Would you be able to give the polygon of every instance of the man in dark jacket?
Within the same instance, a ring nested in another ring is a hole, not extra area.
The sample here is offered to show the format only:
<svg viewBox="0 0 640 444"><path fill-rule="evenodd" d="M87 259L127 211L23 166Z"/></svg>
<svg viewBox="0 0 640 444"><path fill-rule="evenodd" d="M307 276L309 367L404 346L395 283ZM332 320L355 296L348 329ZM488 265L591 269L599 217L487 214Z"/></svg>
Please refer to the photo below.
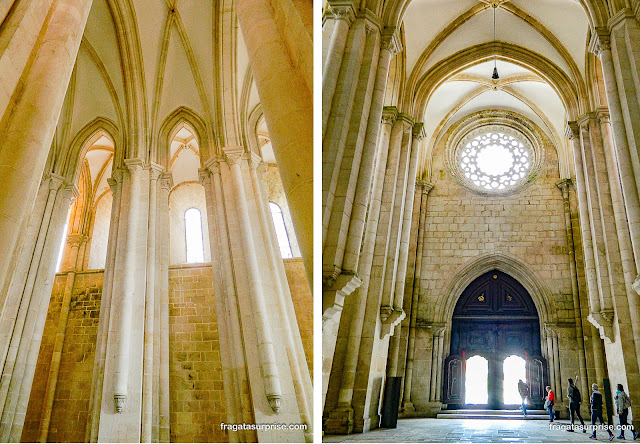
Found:
<svg viewBox="0 0 640 444"><path fill-rule="evenodd" d="M577 416L582 426L583 433L586 433L586 429L584 426L584 422L580 412L581 394L579 390L570 377L568 380L569 385L567 391L567 395L570 402L569 407L570 411L571 427L566 430L574 433L574 424L575 416Z"/></svg>
<svg viewBox="0 0 640 444"><path fill-rule="evenodd" d="M591 423L595 427L596 419L599 419L601 424L605 425L603 417L603 399L602 395L598 390L598 385L594 383L592 386L592 394L590 399L591 407ZM614 436L611 430L607 428L609 436L609 441L613 440ZM594 427L593 434L588 438L596 440L596 431Z"/></svg>

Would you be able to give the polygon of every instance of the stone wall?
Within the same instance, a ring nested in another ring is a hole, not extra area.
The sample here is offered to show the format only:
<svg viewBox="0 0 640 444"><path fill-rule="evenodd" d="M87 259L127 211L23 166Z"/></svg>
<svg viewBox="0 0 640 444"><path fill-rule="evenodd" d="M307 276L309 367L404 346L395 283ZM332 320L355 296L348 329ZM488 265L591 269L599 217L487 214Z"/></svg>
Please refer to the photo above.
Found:
<svg viewBox="0 0 640 444"><path fill-rule="evenodd" d="M170 363L170 421L172 442L227 442L228 438L225 432L220 430L219 424L226 420L218 328L213 290L212 271L210 266L194 266L185 265L169 268Z"/></svg>
<svg viewBox="0 0 640 444"><path fill-rule="evenodd" d="M512 257L525 264L527 268L550 293L549 313L557 316L562 375L562 382L578 373L578 357L574 326L569 252L567 243L562 195L556 184L560 180L557 155L554 149L547 145L543 168L534 179L521 190L504 196L487 197L467 189L452 176L445 164L443 142L434 153L431 181L434 185L428 197L420 287L421 299L416 317L429 323L434 320L436 305L441 304L456 305L455 295L448 294L459 268L483 255L499 253ZM419 328L416 337L416 349L412 397L418 411L428 411L432 340L430 331ZM448 334L445 341L444 357L449 355ZM438 318L435 322L451 322Z"/></svg>
<svg viewBox="0 0 640 444"><path fill-rule="evenodd" d="M311 378L313 379L313 300L311 290L309 286L303 262L301 258L295 258L293 259L285 259L284 263L297 320Z"/></svg>
<svg viewBox="0 0 640 444"><path fill-rule="evenodd" d="M219 423L225 421L224 389L222 380L220 351L211 265L195 264L169 267L170 359L170 418L172 442L227 442L229 437L219 429ZM75 277L63 347L59 374L48 437L49 442L84 442L87 421L104 271L79 272ZM69 274L58 274L55 280L22 437L22 442L33 442L38 439L44 399L66 282ZM312 299L301 258L285 260L285 267L304 348L310 371L312 367L313 340Z"/></svg>
<svg viewBox="0 0 640 444"><path fill-rule="evenodd" d="M80 273L75 276L65 334L59 373L48 436L48 442L84 442L89 408L89 402L93 368L104 273L99 271ZM40 427L42 408L59 321L67 275L62 274L56 276L48 312L34 380L22 437L22 442L33 442L37 440Z"/></svg>

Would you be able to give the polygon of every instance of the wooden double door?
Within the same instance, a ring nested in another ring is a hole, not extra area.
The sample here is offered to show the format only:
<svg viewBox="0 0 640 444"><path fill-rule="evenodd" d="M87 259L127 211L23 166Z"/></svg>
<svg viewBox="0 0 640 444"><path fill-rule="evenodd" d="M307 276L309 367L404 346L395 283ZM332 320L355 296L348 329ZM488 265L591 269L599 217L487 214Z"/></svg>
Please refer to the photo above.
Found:
<svg viewBox="0 0 640 444"><path fill-rule="evenodd" d="M443 402L451 408L465 408L466 359L478 355L488 360L488 377L487 384L488 400L486 408L497 409L508 407L503 404L504 359L515 354L525 360L526 379L531 389L531 400L534 407L541 407L543 403L547 378L547 368L546 361L541 355L540 326L536 307L531 297L523 286L516 280L507 274L494 270L479 277L468 286L460 297L454 310L449 354L444 363L444 373Z"/></svg>

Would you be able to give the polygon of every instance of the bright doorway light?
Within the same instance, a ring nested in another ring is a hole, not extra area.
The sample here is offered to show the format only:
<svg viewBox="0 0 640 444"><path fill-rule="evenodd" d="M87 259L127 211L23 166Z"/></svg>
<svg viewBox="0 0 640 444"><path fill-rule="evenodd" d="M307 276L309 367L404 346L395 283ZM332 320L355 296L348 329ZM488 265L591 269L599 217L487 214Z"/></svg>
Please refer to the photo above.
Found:
<svg viewBox="0 0 640 444"><path fill-rule="evenodd" d="M503 372L504 376L503 383L503 401L505 405L521 404L521 398L518 391L518 383L520 379L526 382L525 360L522 358L515 355L511 355L504 360L503 367Z"/></svg>
<svg viewBox="0 0 640 444"><path fill-rule="evenodd" d="M474 356L466 360L465 391L465 404L488 404L488 360L480 356Z"/></svg>

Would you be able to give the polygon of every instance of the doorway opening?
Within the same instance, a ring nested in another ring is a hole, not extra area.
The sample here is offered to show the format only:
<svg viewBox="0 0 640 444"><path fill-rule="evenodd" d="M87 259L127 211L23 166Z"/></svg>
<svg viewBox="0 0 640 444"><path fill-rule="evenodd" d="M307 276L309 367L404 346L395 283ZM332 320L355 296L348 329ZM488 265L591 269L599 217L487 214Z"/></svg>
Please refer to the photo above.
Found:
<svg viewBox="0 0 640 444"><path fill-rule="evenodd" d="M481 356L477 355L466 360L465 391L465 404L479 404L484 405L488 403L488 360Z"/></svg>
<svg viewBox="0 0 640 444"><path fill-rule="evenodd" d="M526 382L526 361L522 358L515 355L511 355L504 360L503 367L503 404L508 405L521 404L521 398L518 389L518 384L519 380Z"/></svg>

